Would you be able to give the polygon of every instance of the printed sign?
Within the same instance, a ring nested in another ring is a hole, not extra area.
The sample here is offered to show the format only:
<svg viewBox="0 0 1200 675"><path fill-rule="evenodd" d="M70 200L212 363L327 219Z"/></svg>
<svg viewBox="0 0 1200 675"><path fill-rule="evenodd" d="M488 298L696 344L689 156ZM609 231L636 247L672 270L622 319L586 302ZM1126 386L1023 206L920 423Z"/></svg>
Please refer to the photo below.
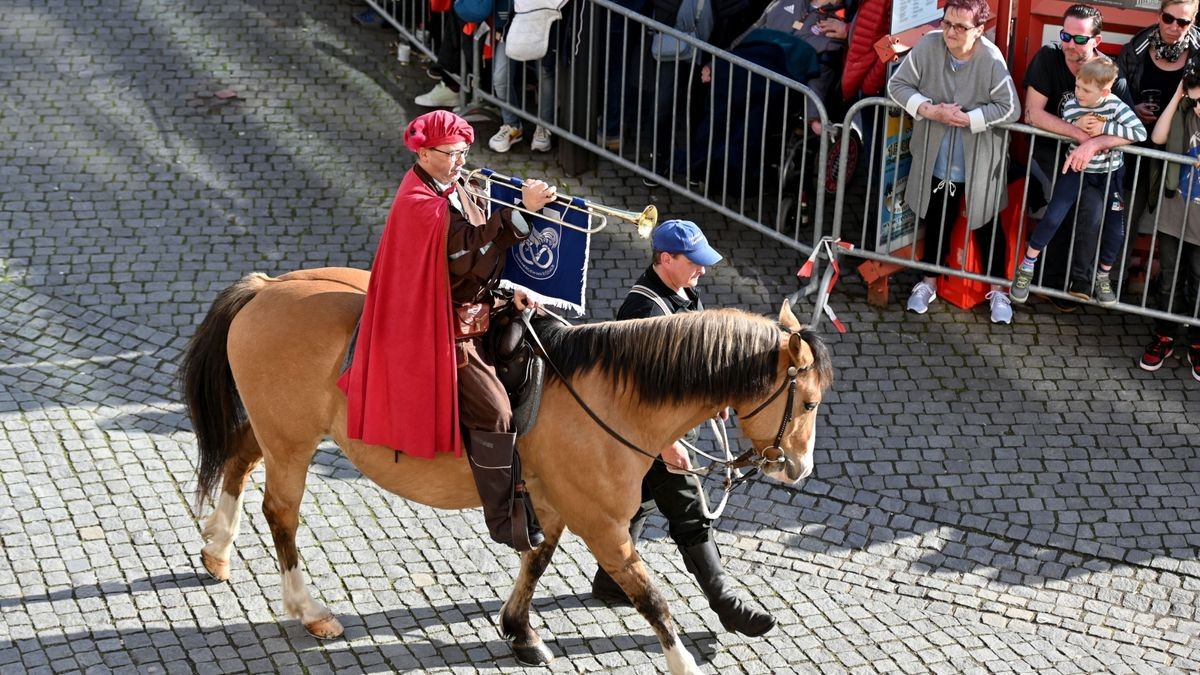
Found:
<svg viewBox="0 0 1200 675"><path fill-rule="evenodd" d="M943 15L943 11L939 9L937 0L892 0L891 33L894 34L932 22L940 20Z"/></svg>
<svg viewBox="0 0 1200 675"><path fill-rule="evenodd" d="M918 237L915 215L903 198L912 161L909 146L912 134L912 119L903 118L899 110L889 109L887 113L884 151L880 159L881 192L875 250L882 253L891 253L914 243Z"/></svg>

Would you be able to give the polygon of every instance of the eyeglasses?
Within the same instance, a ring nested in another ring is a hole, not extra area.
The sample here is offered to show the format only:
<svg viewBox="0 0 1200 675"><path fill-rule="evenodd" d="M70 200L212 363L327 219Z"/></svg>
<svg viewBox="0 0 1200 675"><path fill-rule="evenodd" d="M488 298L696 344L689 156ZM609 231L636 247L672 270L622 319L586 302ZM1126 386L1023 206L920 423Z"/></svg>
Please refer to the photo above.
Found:
<svg viewBox="0 0 1200 675"><path fill-rule="evenodd" d="M950 22L943 19L940 23L945 32L955 32L962 33L978 27L974 25L959 24Z"/></svg>
<svg viewBox="0 0 1200 675"><path fill-rule="evenodd" d="M445 151L435 147L428 148L450 158L451 161L458 159L465 161L472 148L469 144L468 146L460 150L450 151Z"/></svg>
<svg viewBox="0 0 1200 675"><path fill-rule="evenodd" d="M1161 12L1161 20L1164 25L1169 25L1173 23L1177 24L1180 28L1185 28L1192 24L1193 20L1176 17L1166 12Z"/></svg>
<svg viewBox="0 0 1200 675"><path fill-rule="evenodd" d="M1065 43L1073 42L1078 45L1083 45L1088 43L1095 36L1091 35L1081 34L1074 35L1069 33L1064 30L1060 30L1059 36L1061 41Z"/></svg>

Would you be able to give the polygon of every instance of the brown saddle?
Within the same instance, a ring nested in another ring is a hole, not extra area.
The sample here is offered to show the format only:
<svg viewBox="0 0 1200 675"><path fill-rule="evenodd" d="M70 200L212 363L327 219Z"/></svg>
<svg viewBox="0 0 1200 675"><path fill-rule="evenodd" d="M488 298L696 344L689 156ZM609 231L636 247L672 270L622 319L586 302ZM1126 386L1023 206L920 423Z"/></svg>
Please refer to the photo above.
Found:
<svg viewBox="0 0 1200 675"><path fill-rule="evenodd" d="M492 359L496 373L508 394L513 413L513 421L518 438L524 435L534 425L540 405L545 369L544 360L527 335L528 330L518 310L506 308L493 317L490 329L484 341L484 347ZM535 318L534 322L548 319Z"/></svg>

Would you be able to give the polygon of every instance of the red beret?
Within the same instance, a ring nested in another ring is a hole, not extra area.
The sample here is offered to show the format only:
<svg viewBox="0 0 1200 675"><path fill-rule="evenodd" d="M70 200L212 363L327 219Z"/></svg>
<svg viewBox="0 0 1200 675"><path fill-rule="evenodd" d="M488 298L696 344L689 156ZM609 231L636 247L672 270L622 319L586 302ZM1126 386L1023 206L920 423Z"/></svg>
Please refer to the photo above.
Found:
<svg viewBox="0 0 1200 675"><path fill-rule="evenodd" d="M415 152L422 148L428 148L463 141L469 144L474 141L474 131L470 124L460 116L445 110L436 110L424 114L414 119L405 130L404 139L406 147Z"/></svg>

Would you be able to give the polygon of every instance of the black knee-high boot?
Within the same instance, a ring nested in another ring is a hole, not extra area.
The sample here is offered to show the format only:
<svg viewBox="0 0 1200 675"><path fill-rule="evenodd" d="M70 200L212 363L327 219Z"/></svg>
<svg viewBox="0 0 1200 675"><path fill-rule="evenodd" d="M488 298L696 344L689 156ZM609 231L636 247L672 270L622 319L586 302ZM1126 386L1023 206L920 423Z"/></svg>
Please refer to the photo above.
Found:
<svg viewBox="0 0 1200 675"><path fill-rule="evenodd" d="M592 597L611 606L632 606L632 602L621 588L604 569L598 566L592 582ZM639 509L630 524L629 533L635 547L649 514L645 509Z"/></svg>
<svg viewBox="0 0 1200 675"><path fill-rule="evenodd" d="M709 602L711 608L718 616L724 629L753 637L760 636L770 631L776 624L775 619L767 613L754 609L730 588L729 578L725 574L715 540L710 539L702 543L686 547L680 546L687 569L694 575Z"/></svg>
<svg viewBox="0 0 1200 675"><path fill-rule="evenodd" d="M489 432L468 430L466 448L477 489L480 494L489 535L495 541L520 551L527 551L541 544L544 538L520 473L520 461L516 449L516 434L509 432Z"/></svg>

